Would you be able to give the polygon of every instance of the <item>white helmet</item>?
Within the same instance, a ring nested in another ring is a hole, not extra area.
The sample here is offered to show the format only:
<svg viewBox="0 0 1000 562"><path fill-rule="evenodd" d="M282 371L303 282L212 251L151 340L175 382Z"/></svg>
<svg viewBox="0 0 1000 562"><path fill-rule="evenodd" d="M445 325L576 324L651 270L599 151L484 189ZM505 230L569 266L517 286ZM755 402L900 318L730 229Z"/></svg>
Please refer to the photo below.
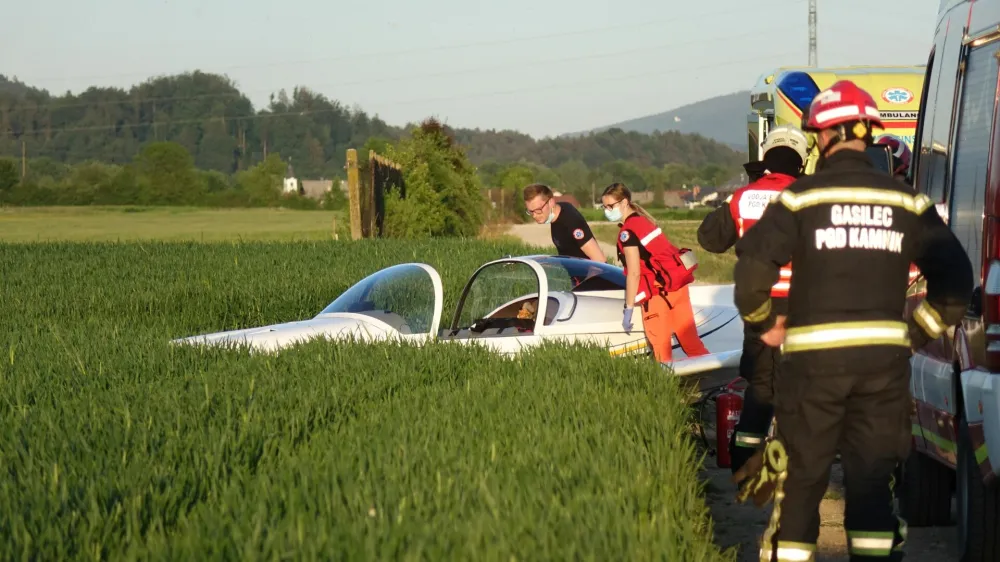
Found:
<svg viewBox="0 0 1000 562"><path fill-rule="evenodd" d="M803 162L807 159L808 141L807 137L800 129L793 126L785 125L773 128L768 134L761 145L765 155L771 148L782 147L792 148L799 155Z"/></svg>

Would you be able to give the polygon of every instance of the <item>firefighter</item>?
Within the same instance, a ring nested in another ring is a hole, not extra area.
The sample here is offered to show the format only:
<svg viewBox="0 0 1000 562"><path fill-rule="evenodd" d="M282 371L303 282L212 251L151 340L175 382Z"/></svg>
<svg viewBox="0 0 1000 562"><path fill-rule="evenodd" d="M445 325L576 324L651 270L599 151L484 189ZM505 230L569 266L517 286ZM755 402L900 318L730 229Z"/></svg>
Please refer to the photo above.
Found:
<svg viewBox="0 0 1000 562"><path fill-rule="evenodd" d="M709 252L722 253L727 252L761 216L767 205L786 187L801 175L807 155L808 140L804 133L796 127L782 126L774 129L764 138L762 166L766 175L739 189L727 199L727 204L705 217L698 230L698 243ZM753 324L746 323L744 327L744 338L739 370L740 376L750 383L745 393L741 414L729 444L731 470L735 474L763 443L768 432L772 417L772 386L780 355L779 350L763 343ZM784 314L792 271L789 263L782 265L778 282L773 285L770 293L777 314Z"/></svg>
<svg viewBox="0 0 1000 562"><path fill-rule="evenodd" d="M758 327L766 344L782 348L782 365L775 384L775 437L764 449L765 468L749 482L749 489L764 489L763 478L775 486L772 519L761 541L761 560L813 560L819 529L819 504L827 488L831 463L839 449L846 482L845 528L851 560L901 560L906 523L896 516L892 503L891 476L896 463L904 461L911 448L909 374L911 353L959 322L970 301L973 287L972 266L964 249L939 216L931 199L875 168L864 150L872 143L872 127L883 128L873 97L850 81L839 81L815 97L803 122L802 131L815 132L819 153L816 174L802 177L787 187L736 246L738 261L734 269L735 301L743 320ZM909 263L916 263L927 280L926 298L907 319L903 316ZM777 313L770 293L783 264L794 263L786 316Z"/></svg>
<svg viewBox="0 0 1000 562"><path fill-rule="evenodd" d="M884 145L889 147L892 153L893 174L896 178L909 184L913 184L908 177L908 173L912 158L912 152L904 141L895 135L888 134L880 136L876 141L876 144Z"/></svg>
<svg viewBox="0 0 1000 562"><path fill-rule="evenodd" d="M618 256L626 274L626 287L622 326L627 333L631 332L634 307L641 306L643 327L649 347L658 363L672 361L672 335L676 335L680 345L689 358L709 354L697 332L687 285L694 281L693 272L696 267L692 252L678 250L658 228L650 215L633 202L630 190L623 183L613 183L603 191L602 201L606 218L610 221L619 223L620 230L617 245Z"/></svg>

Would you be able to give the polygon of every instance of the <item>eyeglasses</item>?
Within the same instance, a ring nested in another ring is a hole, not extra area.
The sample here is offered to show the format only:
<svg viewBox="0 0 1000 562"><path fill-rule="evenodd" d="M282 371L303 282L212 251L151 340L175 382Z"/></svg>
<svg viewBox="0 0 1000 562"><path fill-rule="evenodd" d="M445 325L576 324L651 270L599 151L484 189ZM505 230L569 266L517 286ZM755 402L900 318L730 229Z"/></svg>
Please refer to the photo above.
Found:
<svg viewBox="0 0 1000 562"><path fill-rule="evenodd" d="M545 200L545 202L539 207L535 209L528 209L525 211L527 215L535 216L540 215L545 207L549 202L551 198Z"/></svg>
<svg viewBox="0 0 1000 562"><path fill-rule="evenodd" d="M623 199L619 199L619 200L615 202L610 205L602 205L605 210L610 210L622 201L623 201Z"/></svg>

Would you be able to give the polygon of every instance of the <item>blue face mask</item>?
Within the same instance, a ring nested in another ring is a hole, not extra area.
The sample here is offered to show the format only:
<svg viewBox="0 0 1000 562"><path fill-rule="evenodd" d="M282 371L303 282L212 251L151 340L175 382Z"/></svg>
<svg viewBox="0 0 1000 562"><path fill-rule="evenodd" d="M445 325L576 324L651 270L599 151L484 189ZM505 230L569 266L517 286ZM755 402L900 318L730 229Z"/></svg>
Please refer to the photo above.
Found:
<svg viewBox="0 0 1000 562"><path fill-rule="evenodd" d="M604 208L604 214L608 221L615 222L619 221L622 217L622 211L616 207L610 210Z"/></svg>
<svg viewBox="0 0 1000 562"><path fill-rule="evenodd" d="M550 210L550 211L547 218L546 219L543 224L550 224L554 219L555 213L554 215L554 210Z"/></svg>

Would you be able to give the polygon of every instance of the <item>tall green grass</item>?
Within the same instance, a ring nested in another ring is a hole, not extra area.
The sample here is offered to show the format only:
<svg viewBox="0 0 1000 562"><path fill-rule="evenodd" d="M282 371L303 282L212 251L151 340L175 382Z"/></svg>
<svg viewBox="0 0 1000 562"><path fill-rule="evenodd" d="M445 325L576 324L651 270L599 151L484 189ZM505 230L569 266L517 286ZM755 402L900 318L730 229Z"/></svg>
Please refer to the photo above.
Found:
<svg viewBox="0 0 1000 562"><path fill-rule="evenodd" d="M381 267L407 261L426 261L443 273L449 315L462 285L478 264L506 253L523 253L521 246L465 241L413 243L367 241L355 243L0 245L4 277L0 294L0 463L6 472L0 490L0 558L12 560L318 560L393 559L416 560L723 560L711 541L710 521L697 485L698 455L684 428L687 420L679 383L649 362L615 359L594 348L545 346L515 359L504 359L478 348L443 343L425 347L314 342L272 356L170 345L169 338L309 317L359 279Z"/></svg>

